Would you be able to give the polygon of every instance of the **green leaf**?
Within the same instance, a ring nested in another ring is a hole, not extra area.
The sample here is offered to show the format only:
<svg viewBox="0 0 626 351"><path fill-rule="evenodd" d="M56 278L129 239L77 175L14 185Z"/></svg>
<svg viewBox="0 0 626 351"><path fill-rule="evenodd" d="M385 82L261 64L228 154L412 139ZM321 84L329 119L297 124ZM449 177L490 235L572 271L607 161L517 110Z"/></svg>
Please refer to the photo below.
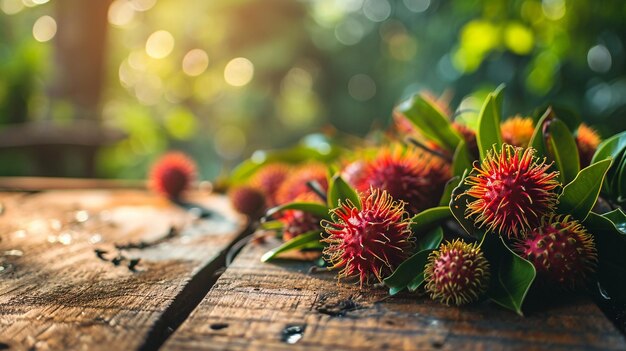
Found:
<svg viewBox="0 0 626 351"><path fill-rule="evenodd" d="M360 198L358 194L348 183L343 180L339 174L332 177L329 185L328 196L328 207L332 209L338 206L348 200L353 204L359 209L361 209L361 203Z"/></svg>
<svg viewBox="0 0 626 351"><path fill-rule="evenodd" d="M452 192L458 185L461 178L461 176L454 176L446 182L442 196L439 203L439 206L449 206L451 200L451 196Z"/></svg>
<svg viewBox="0 0 626 351"><path fill-rule="evenodd" d="M592 164L610 157L614 160L614 164L609 170L607 174L607 180L602 189L610 197L615 199L626 194L618 192L619 188L619 183L616 178L621 170L622 164L622 160L626 158L626 131L615 135L604 141L599 145L592 159Z"/></svg>
<svg viewBox="0 0 626 351"><path fill-rule="evenodd" d="M598 254L598 262L597 273L598 281L608 294L613 301L626 301L626 236L622 230L624 225L624 214L619 212L612 211L604 215L601 215L591 212L583 224L589 233L593 236Z"/></svg>
<svg viewBox="0 0 626 351"><path fill-rule="evenodd" d="M483 159L486 157L488 151L492 149L494 144L499 147L502 143L502 139L500 125L502 105L502 92L504 88L504 85L500 85L495 91L489 94L483 105L479 115L477 135L477 142L480 154L480 158Z"/></svg>
<svg viewBox="0 0 626 351"><path fill-rule="evenodd" d="M535 127L533 134L529 143L529 146L533 148L537 151L537 156L541 157L545 157L549 156L545 143L544 136L544 128L554 117L553 111L551 107L548 107L545 112L539 120Z"/></svg>
<svg viewBox="0 0 626 351"><path fill-rule="evenodd" d="M422 235L418 235L416 244L418 253L420 251L438 248L443 239L443 232L441 227L436 227L427 232Z"/></svg>
<svg viewBox="0 0 626 351"><path fill-rule="evenodd" d="M461 141L458 145L454 153L452 167L454 176L460 176L467 170L471 170L472 166L472 158L465 142Z"/></svg>
<svg viewBox="0 0 626 351"><path fill-rule="evenodd" d="M579 114L575 111L571 109L566 107L553 104L551 105L546 104L535 110L534 116L534 120L537 121L539 120L547 109L550 108L557 117L566 124L569 130L573 132L577 130L582 120Z"/></svg>
<svg viewBox="0 0 626 351"><path fill-rule="evenodd" d="M556 211L561 214L570 214L579 220L584 221L588 214L596 203L605 175L611 164L611 160L607 159L593 164L581 170L573 181L565 186L562 193L559 198L559 203Z"/></svg>
<svg viewBox="0 0 626 351"><path fill-rule="evenodd" d="M259 223L259 228L265 230L280 230L282 229L284 225L282 221L276 220L270 220L272 221L267 221Z"/></svg>
<svg viewBox="0 0 626 351"><path fill-rule="evenodd" d="M598 147L592 159L592 163L605 159L609 157L616 158L621 151L626 148L626 130L609 138L603 141Z"/></svg>
<svg viewBox="0 0 626 351"><path fill-rule="evenodd" d="M456 131L452 128L449 120L437 106L433 105L430 101L420 94L416 94L396 107L396 111L406 117L426 137L434 141L439 145L452 152L456 149L458 143L462 140Z"/></svg>
<svg viewBox="0 0 626 351"><path fill-rule="evenodd" d="M522 258L514 252L505 244L504 239L494 234L487 234L482 244L482 248L487 258L491 265L492 272L490 285L487 294L490 299L496 303L523 316L522 308L524 301L536 275L536 271L532 263Z"/></svg>
<svg viewBox="0 0 626 351"><path fill-rule="evenodd" d="M383 281L389 288L389 294L394 295L403 290L410 284L414 291L423 282L424 276L424 270L429 254L435 249L431 249L418 252L410 257L397 267L391 276L387 277Z"/></svg>
<svg viewBox="0 0 626 351"><path fill-rule="evenodd" d="M552 160L554 160L556 166L559 171L559 175L562 183L567 184L573 180L577 175L580 169L580 164L577 146L574 137L565 123L555 117L549 124L547 129L546 142L548 146L548 150Z"/></svg>
<svg viewBox="0 0 626 351"><path fill-rule="evenodd" d="M305 248L310 246L310 244L316 241L319 242L321 239L321 231L311 231L297 236L290 240L284 243L278 247L271 250L265 253L261 258L261 262L266 262L274 259L280 254L288 251Z"/></svg>
<svg viewBox="0 0 626 351"><path fill-rule="evenodd" d="M429 231L439 224L443 221L453 216L448 206L441 206L428 209L421 212L414 216L411 220L411 228L413 232L419 238L421 233ZM425 248L418 248L419 251Z"/></svg>
<svg viewBox="0 0 626 351"><path fill-rule="evenodd" d="M481 239L484 235L484 231L476 227L473 220L466 218L467 203L470 201L470 197L463 194L471 187L465 184L465 179L470 172L466 171L463 176L457 187L453 189L449 206L451 212L457 221L469 235L477 239Z"/></svg>
<svg viewBox="0 0 626 351"><path fill-rule="evenodd" d="M298 210L312 214L317 217L321 219L329 219L329 209L324 205L319 203L309 202L293 202L274 207L268 210L265 217L269 217L273 215L282 211L289 210Z"/></svg>
<svg viewBox="0 0 626 351"><path fill-rule="evenodd" d="M626 213L625 215L621 208L619 208L609 212L601 215L604 217L608 219L612 222L616 229L620 234L626 235Z"/></svg>

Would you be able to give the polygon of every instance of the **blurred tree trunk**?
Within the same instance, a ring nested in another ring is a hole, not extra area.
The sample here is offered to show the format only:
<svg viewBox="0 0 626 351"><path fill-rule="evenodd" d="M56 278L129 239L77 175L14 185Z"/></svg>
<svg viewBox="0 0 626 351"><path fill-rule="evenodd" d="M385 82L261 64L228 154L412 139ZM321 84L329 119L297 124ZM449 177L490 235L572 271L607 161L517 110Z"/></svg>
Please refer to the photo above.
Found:
<svg viewBox="0 0 626 351"><path fill-rule="evenodd" d="M63 116L84 119L99 119L100 99L105 76L106 44L108 24L107 19L108 10L111 0L98 0L94 1L76 0L57 0L55 4L56 18L58 30L55 39L55 57L56 73L50 93L53 100L69 102L73 109L73 116Z"/></svg>

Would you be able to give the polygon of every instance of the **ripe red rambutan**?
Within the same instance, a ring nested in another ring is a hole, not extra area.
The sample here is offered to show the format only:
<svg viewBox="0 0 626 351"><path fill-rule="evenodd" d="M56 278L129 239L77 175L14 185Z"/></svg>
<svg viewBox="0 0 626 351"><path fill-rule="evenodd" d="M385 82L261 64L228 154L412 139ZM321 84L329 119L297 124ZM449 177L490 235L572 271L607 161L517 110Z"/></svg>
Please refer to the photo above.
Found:
<svg viewBox="0 0 626 351"><path fill-rule="evenodd" d="M283 240L287 241L307 232L316 231L322 232L322 229L320 223L320 219L310 213L298 210L285 210L282 214L279 220L283 225Z"/></svg>
<svg viewBox="0 0 626 351"><path fill-rule="evenodd" d="M531 230L525 238L516 240L513 245L513 249L522 257L531 262L536 269L538 278L544 283L553 284L566 288L574 289L585 285L591 276L595 272L597 260L597 251L592 237L580 223L569 216L558 216L553 215L543 218L541 225Z"/></svg>
<svg viewBox="0 0 626 351"><path fill-rule="evenodd" d="M288 165L281 163L275 163L264 166L251 178L250 184L264 193L266 197L268 207L272 207L278 205L277 198L277 192L280 187L289 174L290 168Z"/></svg>
<svg viewBox="0 0 626 351"><path fill-rule="evenodd" d="M601 139L596 131L592 128L583 123L582 122L579 126L575 140L576 142L579 153L581 167L586 167L590 164L594 154L597 148L601 141Z"/></svg>
<svg viewBox="0 0 626 351"><path fill-rule="evenodd" d="M550 164L546 164L545 158L541 160L534 156L535 150L531 148L524 149L504 144L499 152L495 148L491 150L481 164L475 163L472 171L465 180L465 184L471 186L463 195L471 197L466 210L466 217L473 219L477 228L485 227L489 231L495 231L501 235L512 236L516 237L525 231L539 225L542 217L552 212L557 202L558 195L555 190L560 184L557 180L558 172L549 172Z"/></svg>
<svg viewBox="0 0 626 351"><path fill-rule="evenodd" d="M232 205L235 210L240 213L248 216L251 218L259 218L263 213L265 209L265 204L266 202L265 195L259 190L250 186L244 185L232 188L228 195Z"/></svg>
<svg viewBox="0 0 626 351"><path fill-rule="evenodd" d="M354 204L349 201L344 202L331 211L332 221L322 221L322 226L325 230L322 241L329 244L324 250L324 255L334 268L340 268L339 277L351 277L358 276L362 287L373 274L379 282L386 276L392 273L394 269L408 257L413 246L408 213L404 209L404 202L395 200L385 191L373 189L367 197L362 199L362 209L358 209Z"/></svg>
<svg viewBox="0 0 626 351"><path fill-rule="evenodd" d="M320 185L322 191L326 192L328 189L327 170L323 165L313 163L300 166L283 181L277 192L276 199L278 204L290 203L303 194L309 193L314 194L310 187L306 183L311 181L316 182Z"/></svg>
<svg viewBox="0 0 626 351"><path fill-rule="evenodd" d="M504 143L520 147L528 147L534 131L534 120L530 117L513 116L501 123L501 132Z"/></svg>
<svg viewBox="0 0 626 351"><path fill-rule="evenodd" d="M454 304L458 306L478 300L487 290L490 277L490 266L481 249L476 243L472 244L466 243L459 239L441 245L439 249L434 251L430 254L424 271L425 287L431 298L447 305Z"/></svg>
<svg viewBox="0 0 626 351"><path fill-rule="evenodd" d="M446 181L451 177L449 165L439 158L423 151L416 149L402 149L398 147L393 149L383 149L375 159L367 163L359 180L355 185L358 191L367 193L371 188L385 190L392 197L397 200L401 200L407 203L406 210L412 215L431 207L436 206L443 192Z"/></svg>
<svg viewBox="0 0 626 351"><path fill-rule="evenodd" d="M179 198L183 191L187 189L195 179L197 168L195 162L182 152L169 152L159 158L152 167L149 178L149 186L153 191L166 196L171 199L175 199Z"/></svg>

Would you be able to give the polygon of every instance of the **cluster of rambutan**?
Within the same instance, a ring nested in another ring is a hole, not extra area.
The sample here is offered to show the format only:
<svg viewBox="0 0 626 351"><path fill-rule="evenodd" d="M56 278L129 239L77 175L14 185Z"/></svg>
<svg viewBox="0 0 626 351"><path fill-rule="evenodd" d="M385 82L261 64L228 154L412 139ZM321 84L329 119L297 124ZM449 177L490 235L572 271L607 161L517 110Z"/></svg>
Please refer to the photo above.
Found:
<svg viewBox="0 0 626 351"><path fill-rule="evenodd" d="M309 163L293 166L282 163L273 163L265 166L255 173L247 183L232 188L229 194L233 207L239 212L248 216L253 219L259 218L270 208L293 202L307 202L322 203L322 198L317 192L325 193L328 188L327 174L325 167L317 163ZM318 230L321 231L320 218L301 210L289 209L275 214L275 219L281 222L283 238L286 241L304 233Z"/></svg>
<svg viewBox="0 0 626 351"><path fill-rule="evenodd" d="M584 286L595 270L597 258L596 248L592 237L581 224L570 216L556 215L555 210L559 195L558 191L563 185L558 180L558 172L550 170L550 165L536 157L534 149L516 147L504 143L500 150L492 149L480 165L476 165L465 181L465 185L470 187L463 195L468 198L466 213L467 218L473 220L477 228L483 228L488 232L502 236L516 253L534 265L540 283L568 288L576 288Z"/></svg>

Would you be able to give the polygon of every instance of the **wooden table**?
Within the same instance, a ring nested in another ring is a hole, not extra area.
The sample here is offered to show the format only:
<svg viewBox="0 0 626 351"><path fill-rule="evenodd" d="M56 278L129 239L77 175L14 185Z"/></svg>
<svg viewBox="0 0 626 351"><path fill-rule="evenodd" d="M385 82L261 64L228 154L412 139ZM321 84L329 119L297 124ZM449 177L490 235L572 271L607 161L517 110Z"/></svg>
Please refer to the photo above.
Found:
<svg viewBox="0 0 626 351"><path fill-rule="evenodd" d="M246 232L246 221L231 210L226 199L219 195L196 194L190 200L213 211L214 215L204 219L197 210L189 211L141 190L70 190L29 193L0 193L0 349L65 350L181 350L424 350L433 349L466 350L626 350L625 338L590 300L580 299L521 317L488 303L462 308L445 307L410 293L388 298L385 289L373 287L359 290L357 286L337 282L333 274L309 272L310 263L301 261L260 262L261 253L278 244L275 240L248 244L223 273L224 257L229 248Z"/></svg>

